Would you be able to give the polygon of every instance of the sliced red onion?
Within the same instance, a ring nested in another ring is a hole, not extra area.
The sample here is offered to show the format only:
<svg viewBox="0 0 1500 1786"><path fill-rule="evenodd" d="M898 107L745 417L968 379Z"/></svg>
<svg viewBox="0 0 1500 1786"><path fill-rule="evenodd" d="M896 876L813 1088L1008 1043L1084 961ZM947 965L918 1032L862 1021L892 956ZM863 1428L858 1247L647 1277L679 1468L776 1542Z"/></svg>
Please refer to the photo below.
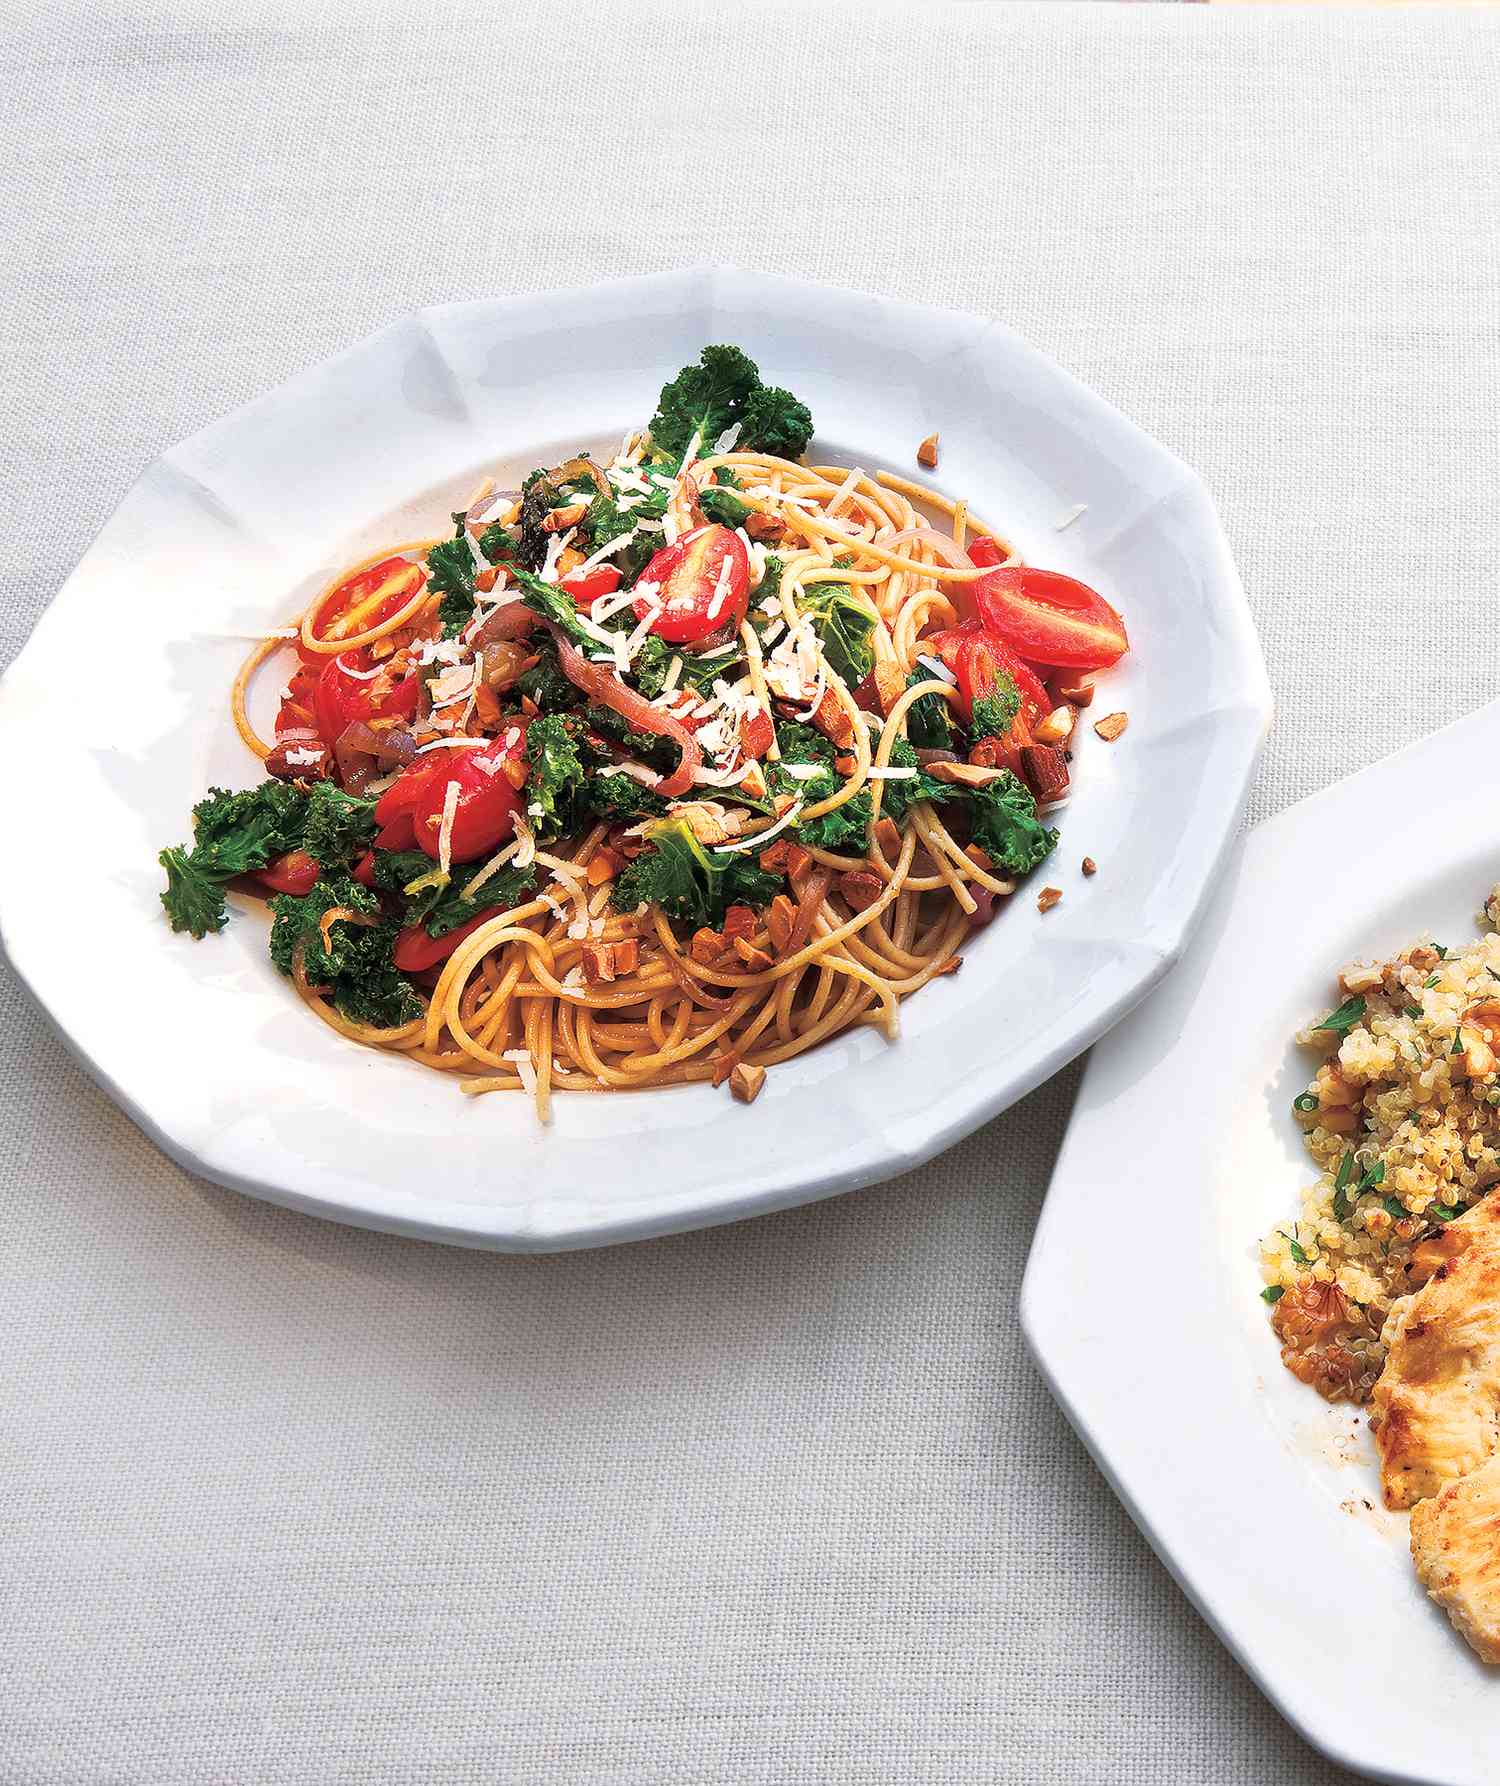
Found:
<svg viewBox="0 0 1500 1786"><path fill-rule="evenodd" d="M877 537L870 542L885 551L898 552L903 544L925 542L950 567L968 569L974 568L966 552L949 536L945 536L926 526L912 526L888 536Z"/></svg>
<svg viewBox="0 0 1500 1786"><path fill-rule="evenodd" d="M703 761L702 747L692 732L626 685L609 667L588 661L553 623L543 622L555 640L563 673L583 692L620 715L636 730L670 738L681 747L682 756L677 768L657 785L656 792L668 799L680 797L693 786L695 773Z"/></svg>

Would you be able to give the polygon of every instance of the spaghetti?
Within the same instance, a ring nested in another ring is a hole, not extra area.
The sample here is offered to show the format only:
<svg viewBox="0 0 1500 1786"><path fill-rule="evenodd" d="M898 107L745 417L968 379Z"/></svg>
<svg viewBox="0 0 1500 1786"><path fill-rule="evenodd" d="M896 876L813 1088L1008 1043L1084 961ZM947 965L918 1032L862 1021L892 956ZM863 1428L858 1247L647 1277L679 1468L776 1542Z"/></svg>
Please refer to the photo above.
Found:
<svg viewBox="0 0 1500 1786"><path fill-rule="evenodd" d="M1126 639L1115 612L1081 584L1082 604L1035 597L1015 551L965 504L892 474L801 462L812 418L733 349L713 348L664 390L650 429L628 435L608 465L580 456L498 495L485 483L444 538L377 553L331 580L296 625L256 645L231 688L233 722L272 778L259 791L211 795L197 810L193 850L166 851L168 917L199 935L223 923L221 886L246 871L275 893L271 953L318 1016L344 1037L454 1075L466 1094L521 1090L546 1120L554 1093L634 1090L707 1081L753 1099L767 1070L861 1024L896 1038L901 1000L960 964L960 947L1056 843L1038 814L1066 797L1072 708L1056 688L1119 657ZM270 741L257 734L247 703L256 672L285 651L298 658ZM1049 623L1062 644L1011 641Z"/></svg>

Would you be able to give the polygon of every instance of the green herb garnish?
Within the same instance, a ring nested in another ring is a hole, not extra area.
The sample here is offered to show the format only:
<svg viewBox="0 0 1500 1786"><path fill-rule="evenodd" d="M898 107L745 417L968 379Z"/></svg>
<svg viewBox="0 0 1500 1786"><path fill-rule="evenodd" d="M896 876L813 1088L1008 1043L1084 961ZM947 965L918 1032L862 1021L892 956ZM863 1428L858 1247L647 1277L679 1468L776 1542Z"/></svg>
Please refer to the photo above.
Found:
<svg viewBox="0 0 1500 1786"><path fill-rule="evenodd" d="M1313 1028L1317 1030L1328 1030L1343 1037L1364 1017L1366 1010L1366 999L1360 995L1355 995L1346 1001Z"/></svg>

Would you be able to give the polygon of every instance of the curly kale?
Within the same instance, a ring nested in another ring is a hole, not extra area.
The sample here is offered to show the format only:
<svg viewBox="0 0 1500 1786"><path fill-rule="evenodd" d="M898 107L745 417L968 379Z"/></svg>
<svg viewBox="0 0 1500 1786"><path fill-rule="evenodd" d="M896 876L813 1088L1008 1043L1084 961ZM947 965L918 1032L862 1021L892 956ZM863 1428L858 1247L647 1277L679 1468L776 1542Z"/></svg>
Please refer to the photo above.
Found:
<svg viewBox="0 0 1500 1786"><path fill-rule="evenodd" d="M908 709L906 718L908 739L918 748L954 750L954 736L949 703L942 695L934 692L920 698ZM908 675L907 688L934 679L930 671L919 665Z"/></svg>
<svg viewBox="0 0 1500 1786"><path fill-rule="evenodd" d="M301 845L324 869L351 864L373 841L376 829L374 818L375 801L347 794L330 781L323 781L314 785L309 794Z"/></svg>
<svg viewBox="0 0 1500 1786"><path fill-rule="evenodd" d="M641 820L666 814L668 802L632 777L622 773L592 776L585 785L583 800L588 811L596 817L614 823L633 824Z"/></svg>
<svg viewBox="0 0 1500 1786"><path fill-rule="evenodd" d="M550 639L538 637L531 642L529 648L539 661L522 673L516 684L517 693L531 700L541 712L555 712L577 707L583 700L582 692L561 671L555 647Z"/></svg>
<svg viewBox="0 0 1500 1786"><path fill-rule="evenodd" d="M1040 863L1056 847L1058 832L1041 824L1037 816L1035 799L1023 782L1007 769L997 780L967 792L972 841L983 848L999 868L1009 874L1024 875Z"/></svg>
<svg viewBox="0 0 1500 1786"><path fill-rule="evenodd" d="M454 515L456 530L454 537L433 546L427 554L428 590L441 596L438 614L444 637L455 637L473 618L476 589L474 560L467 536L465 515L460 511Z"/></svg>
<svg viewBox="0 0 1500 1786"><path fill-rule="evenodd" d="M903 823L912 805L923 800L940 803L966 791L952 784L940 781L920 768L915 749L907 739L897 737L893 742L888 761L891 767L916 769L916 774L907 778L887 780L883 785L881 812L899 825Z"/></svg>
<svg viewBox="0 0 1500 1786"><path fill-rule="evenodd" d="M781 760L764 764L769 788L774 795L790 795L810 806L827 798L847 779L834 768L835 747L824 735L808 726L784 721L775 727ZM864 855L873 813L871 796L867 788L836 808L813 820L796 823L796 836L805 844L832 851ZM793 777L786 772L788 765L818 767L816 777Z"/></svg>
<svg viewBox="0 0 1500 1786"><path fill-rule="evenodd" d="M991 694L976 698L973 702L972 720L969 728L971 741L975 743L986 737L1004 738L1008 735L1020 709L1020 695L1013 678L1005 672L997 672L995 686Z"/></svg>
<svg viewBox="0 0 1500 1786"><path fill-rule="evenodd" d="M467 890L484 866L481 861L455 865L446 879L436 871L433 860L420 850L392 851L375 850L371 874L376 888L388 895L387 909L399 898L402 925L421 925L434 939L470 921L485 910L513 905L536 886L536 871L532 868L505 868L488 877L471 898Z"/></svg>
<svg viewBox="0 0 1500 1786"><path fill-rule="evenodd" d="M550 714L532 721L526 732L525 752L529 768L526 790L529 810L538 839L549 841L571 829L577 800L585 780L585 767L579 751L581 722L570 714Z"/></svg>
<svg viewBox="0 0 1500 1786"><path fill-rule="evenodd" d="M626 866L616 881L610 901L617 911L630 912L644 902L657 905L669 917L695 927L718 927L729 904L766 905L782 888L782 879L759 868L752 853L711 850L697 840L685 818L671 816L649 826L646 835L650 848Z"/></svg>
<svg viewBox="0 0 1500 1786"><path fill-rule="evenodd" d="M810 410L789 392L762 384L757 366L738 348L727 344L704 347L698 363L685 368L662 389L649 431L654 450L680 463L695 435L707 451L730 427L738 426L737 448L793 458L801 457L814 430Z"/></svg>
<svg viewBox="0 0 1500 1786"><path fill-rule="evenodd" d="M309 797L292 784L271 779L254 789L233 792L215 787L193 810L194 843L190 850L179 847L162 851L158 858L167 876L167 888L160 896L172 928L200 938L223 927L228 917L223 885L234 877L266 866L275 857L302 846Z"/></svg>
<svg viewBox="0 0 1500 1786"><path fill-rule="evenodd" d="M281 895L272 900L273 921L270 940L271 959L282 973L291 976L299 945L308 983L329 988L335 1008L352 1021L392 1028L421 1014L422 1004L410 982L395 969L391 955L399 928L388 920L366 927L335 920L326 945L319 930L324 915L337 906L373 916L379 910L375 895L343 873L320 879L304 898Z"/></svg>

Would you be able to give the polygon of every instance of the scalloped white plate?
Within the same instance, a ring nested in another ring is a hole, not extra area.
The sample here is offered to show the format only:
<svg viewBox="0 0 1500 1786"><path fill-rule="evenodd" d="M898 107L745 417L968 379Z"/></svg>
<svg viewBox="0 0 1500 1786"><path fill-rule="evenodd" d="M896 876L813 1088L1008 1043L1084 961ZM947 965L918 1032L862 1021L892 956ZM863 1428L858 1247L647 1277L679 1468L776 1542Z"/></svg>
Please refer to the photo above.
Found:
<svg viewBox="0 0 1500 1786"><path fill-rule="evenodd" d="M1093 1052L1046 1200L1022 1290L1021 1326L1050 1386L1131 1514L1198 1607L1282 1713L1331 1758L1379 1779L1417 1786L1493 1786L1500 1711L1500 1670L1481 1665L1418 1585L1409 1557L1408 1517L1383 1510L1372 1438L1360 1410L1329 1407L1284 1371L1259 1293L1258 1239L1294 1214L1313 1173L1289 1105L1308 1078L1309 1058L1291 1040L1310 1015L1337 1002L1333 976L1342 965L1402 947L1426 931L1457 946L1478 934L1477 910L1500 872L1500 821L1460 766L1493 762L1500 749L1499 702L1276 816L1245 840L1171 982Z"/></svg>
<svg viewBox="0 0 1500 1786"><path fill-rule="evenodd" d="M1008 331L982 319L716 267L547 294L439 307L409 316L165 453L129 493L0 684L0 808L43 854L69 855L82 826L107 870L72 881L10 874L0 888L0 934L10 958L95 1078L176 1160L222 1183L314 1213L443 1240L518 1250L596 1244L724 1221L868 1184L921 1162L1021 1096L1096 1039L1161 976L1182 945L1236 826L1270 703L1258 645L1211 501L1194 474L1114 410ZM649 416L659 385L710 341L734 340L813 407L822 458L909 471L917 442L941 429L941 482L1003 525L1028 559L1095 582L1125 611L1135 649L1108 682L1105 704L1131 713L1130 731L1112 748L1087 733L1054 873L1067 898L1044 920L1026 893L967 952L963 969L908 1002L898 1045L862 1030L773 1071L753 1108L706 1088L562 1099L545 1130L518 1097L462 1098L445 1078L345 1044L309 1016L267 961L263 919L244 914L202 944L168 933L158 903L157 849L187 833L189 808L208 784L249 785L258 771L229 724L225 692L245 645L219 635L283 623L339 565L392 539L427 531L488 469L517 474L581 446L602 447ZM45 736L54 797L40 809L24 767ZM1085 852L1103 865L1087 884L1076 870ZM1055 524L1078 503L1088 509L1065 533Z"/></svg>

